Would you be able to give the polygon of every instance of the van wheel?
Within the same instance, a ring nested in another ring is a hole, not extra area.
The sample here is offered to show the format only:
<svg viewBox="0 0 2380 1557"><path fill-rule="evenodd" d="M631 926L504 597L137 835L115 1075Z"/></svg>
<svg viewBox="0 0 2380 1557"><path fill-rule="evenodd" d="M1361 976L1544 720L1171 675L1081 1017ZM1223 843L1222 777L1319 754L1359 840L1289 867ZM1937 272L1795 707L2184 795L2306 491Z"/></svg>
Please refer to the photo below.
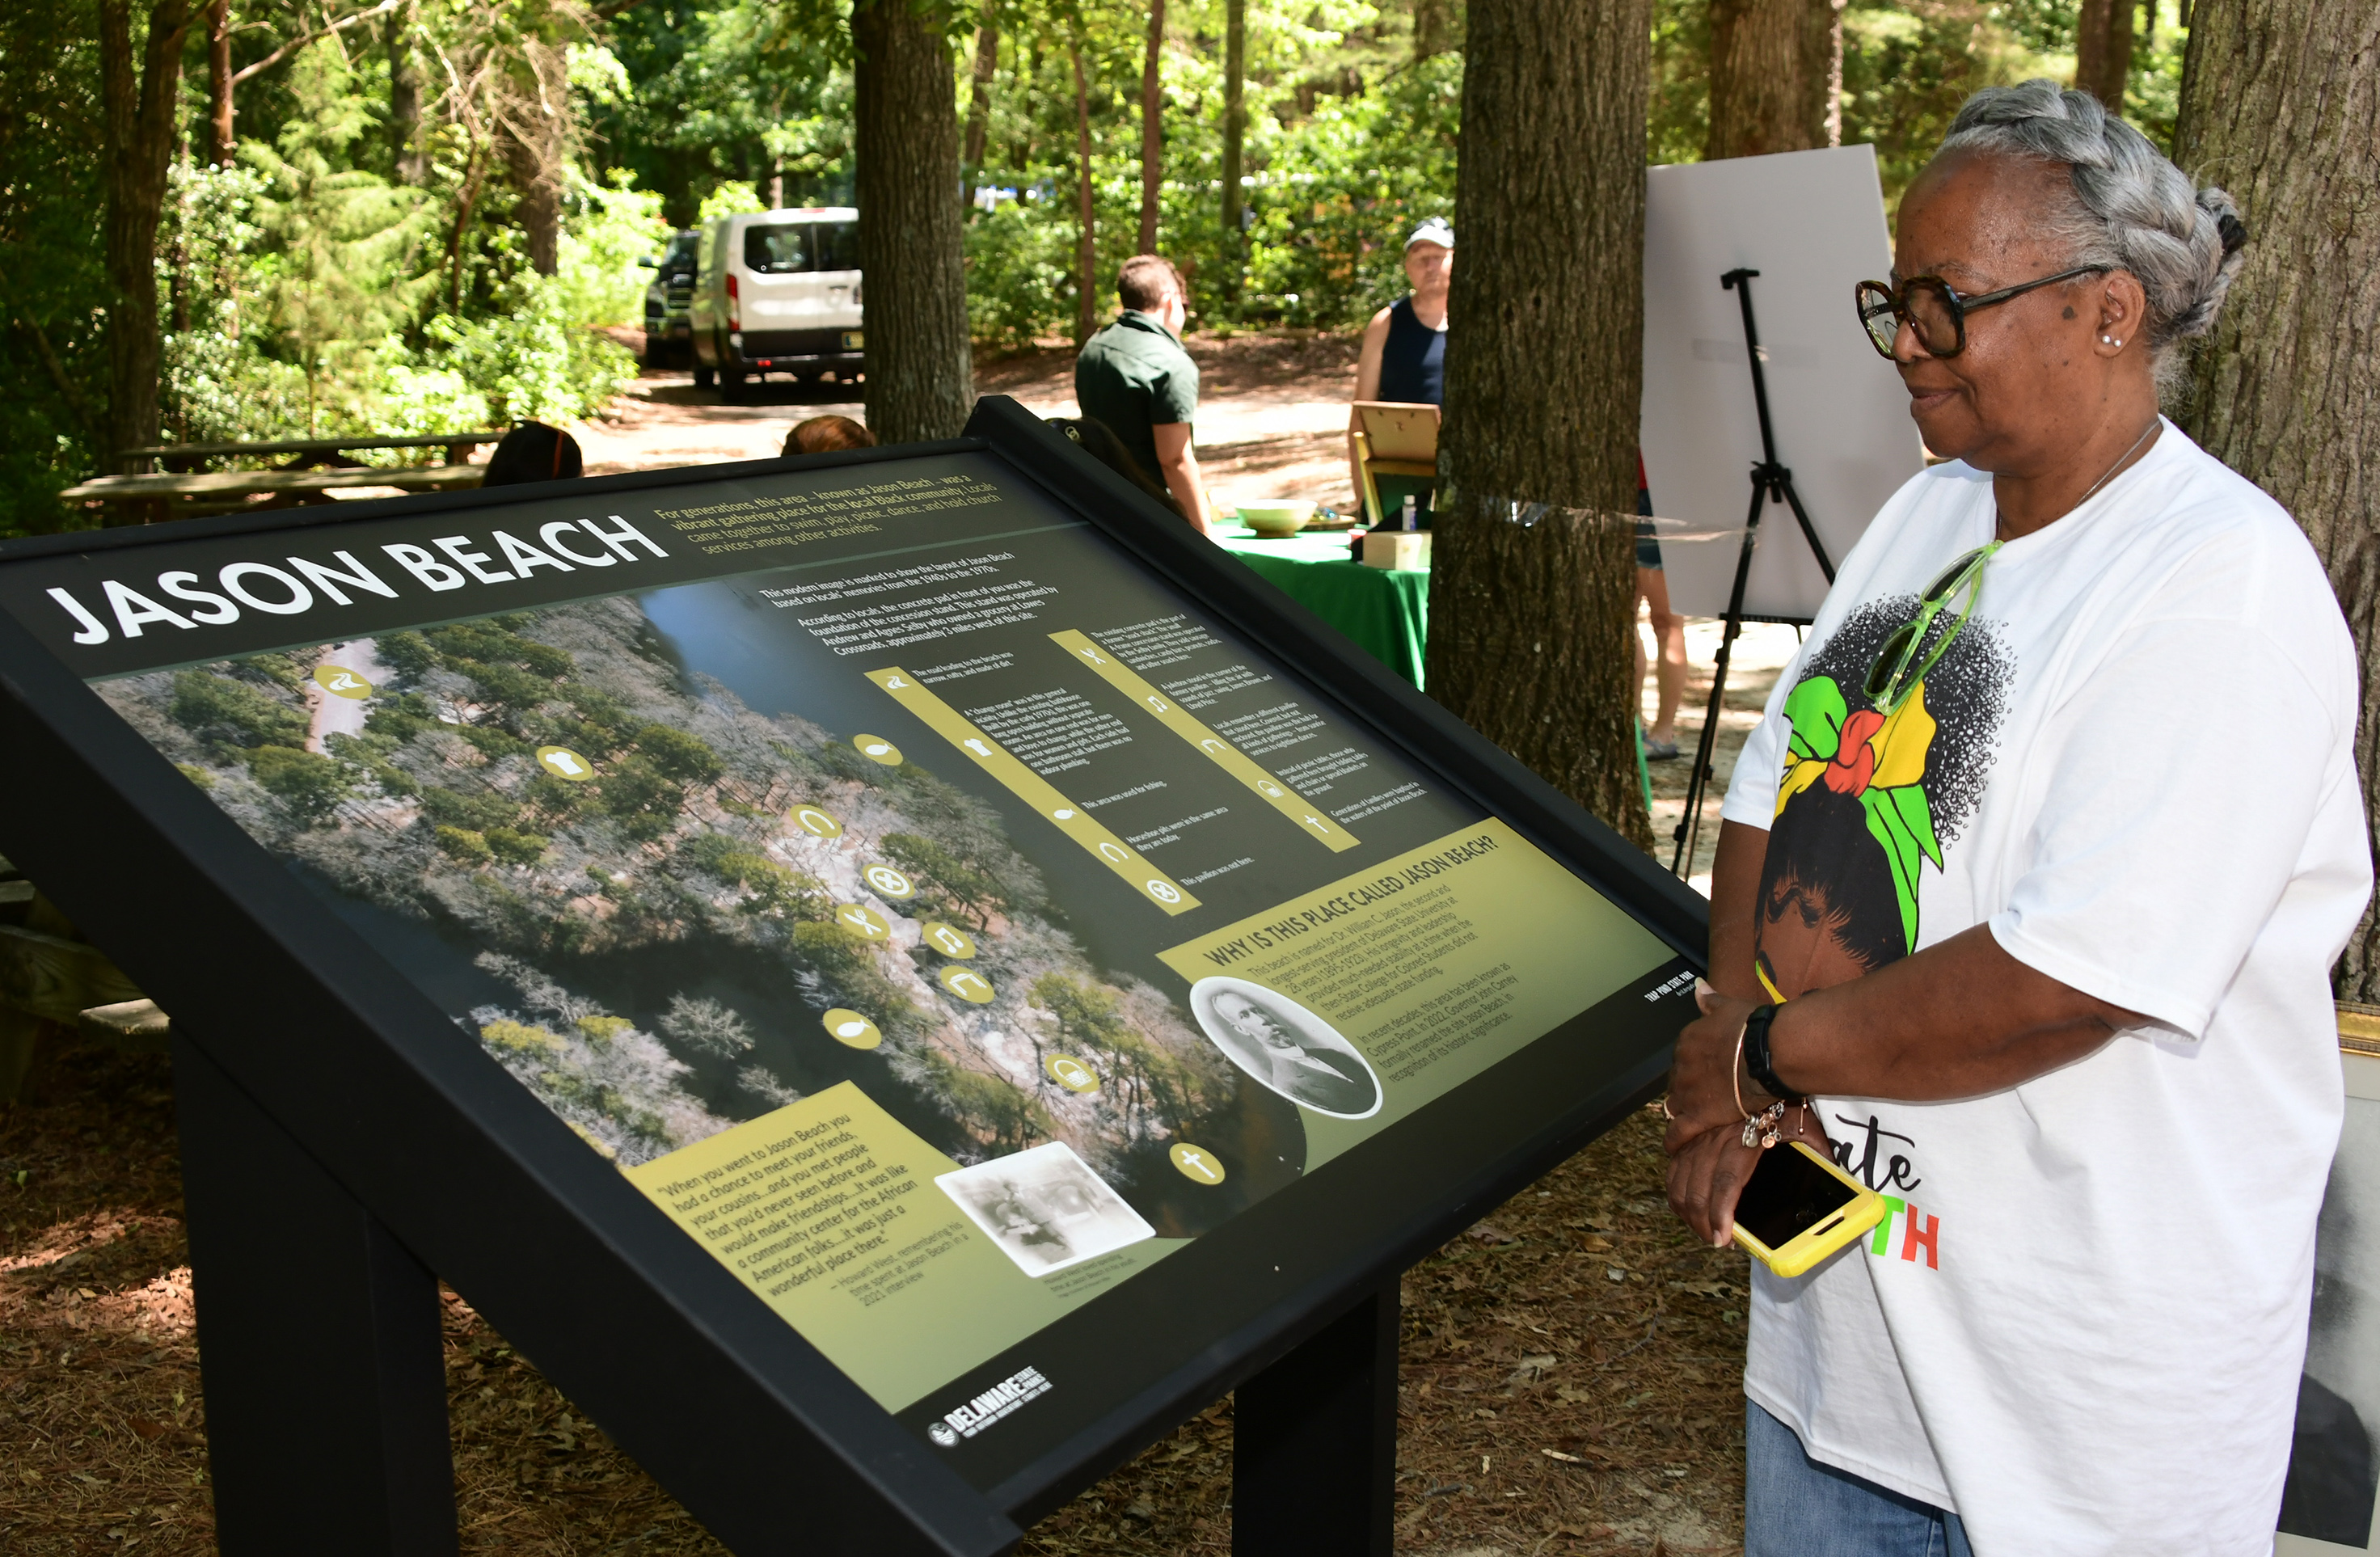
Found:
<svg viewBox="0 0 2380 1557"><path fill-rule="evenodd" d="M692 366L693 384L698 389L707 390L712 387L714 381L714 372L711 368L704 364L697 358Z"/></svg>
<svg viewBox="0 0 2380 1557"><path fill-rule="evenodd" d="M722 396L726 400L740 400L745 395L747 379L746 374L739 371L722 368L719 374Z"/></svg>

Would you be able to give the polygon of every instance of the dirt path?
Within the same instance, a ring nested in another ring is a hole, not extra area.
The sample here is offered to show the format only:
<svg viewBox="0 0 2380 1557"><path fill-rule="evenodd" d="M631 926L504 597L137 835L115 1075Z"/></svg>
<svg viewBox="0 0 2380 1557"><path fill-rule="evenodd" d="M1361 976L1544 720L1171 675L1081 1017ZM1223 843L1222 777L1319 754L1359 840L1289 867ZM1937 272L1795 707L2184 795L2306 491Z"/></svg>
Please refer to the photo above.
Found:
<svg viewBox="0 0 2380 1557"><path fill-rule="evenodd" d="M1353 503L1342 439L1354 387L1355 342L1341 336L1243 336L1226 340L1194 336L1189 347L1203 374L1196 445L1210 486L1226 504L1263 496L1290 496L1346 507ZM790 427L809 415L839 414L865 420L853 387L829 383L802 389L777 379L756 383L739 402L727 403L717 390L696 391L689 372L646 371L601 420L572 425L592 475L776 456ZM976 373L978 393L1011 395L1041 417L1075 415L1072 349L1053 347L983 361Z"/></svg>

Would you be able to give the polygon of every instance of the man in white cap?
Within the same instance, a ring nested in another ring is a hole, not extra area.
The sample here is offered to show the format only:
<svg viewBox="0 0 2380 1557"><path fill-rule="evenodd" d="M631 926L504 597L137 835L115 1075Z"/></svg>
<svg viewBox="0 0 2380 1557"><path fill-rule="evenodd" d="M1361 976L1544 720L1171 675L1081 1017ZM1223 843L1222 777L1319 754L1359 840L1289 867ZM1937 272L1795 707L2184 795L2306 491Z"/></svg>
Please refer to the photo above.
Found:
<svg viewBox="0 0 2380 1557"><path fill-rule="evenodd" d="M1454 233L1446 220L1433 216L1415 228L1407 239L1402 263L1412 289L1409 297L1378 311L1362 337L1355 400L1443 405L1443 366ZM1384 477L1378 479L1384 518L1400 507L1406 491L1413 491L1422 510L1428 508L1431 483L1425 480ZM1350 461L1356 492L1362 493L1362 470L1355 468L1351 412Z"/></svg>

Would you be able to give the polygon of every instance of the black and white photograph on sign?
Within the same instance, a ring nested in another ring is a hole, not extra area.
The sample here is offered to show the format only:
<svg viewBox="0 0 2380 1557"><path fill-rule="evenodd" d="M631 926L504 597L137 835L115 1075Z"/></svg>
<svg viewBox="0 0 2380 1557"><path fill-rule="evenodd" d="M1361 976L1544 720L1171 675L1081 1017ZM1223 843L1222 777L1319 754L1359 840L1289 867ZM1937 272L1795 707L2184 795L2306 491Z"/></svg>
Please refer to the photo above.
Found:
<svg viewBox="0 0 2380 1557"><path fill-rule="evenodd" d="M1044 1276L1155 1236L1155 1230L1064 1143L1055 1141L937 1177L936 1183L1028 1276Z"/></svg>
<svg viewBox="0 0 2380 1557"><path fill-rule="evenodd" d="M2371 1551L2376 1502L2380 1502L2380 1460L2374 1435L2380 1428L2380 1059L2351 1053L2343 1056L2349 1077L2346 1113L2319 1222L2311 1320L2289 1464L2278 1523L2280 1557L2338 1550Z"/></svg>
<svg viewBox="0 0 2380 1557"><path fill-rule="evenodd" d="M1892 259L1873 147L1857 145L1650 168L1646 189L1644 375L1640 439L1647 489L1672 611L1715 616L1727 610L1752 490L1748 471L1764 456L1739 295L1721 285L1722 274L1747 268L1779 463L1786 467L1833 564L1840 565L1886 500L1924 468L1924 452L1900 377L1876 353L1854 316L1855 285L1888 274ZM1810 619L1828 586L1790 507L1771 502L1764 509L1742 609L1751 618Z"/></svg>
<svg viewBox="0 0 2380 1557"><path fill-rule="evenodd" d="M1241 1069L1265 1088L1312 1111L1339 1118L1364 1119L1379 1110L1382 1096L1378 1078L1359 1051L1320 1017L1277 991L1243 979L1213 976L1193 985L1190 997L1194 1015L1208 1038Z"/></svg>

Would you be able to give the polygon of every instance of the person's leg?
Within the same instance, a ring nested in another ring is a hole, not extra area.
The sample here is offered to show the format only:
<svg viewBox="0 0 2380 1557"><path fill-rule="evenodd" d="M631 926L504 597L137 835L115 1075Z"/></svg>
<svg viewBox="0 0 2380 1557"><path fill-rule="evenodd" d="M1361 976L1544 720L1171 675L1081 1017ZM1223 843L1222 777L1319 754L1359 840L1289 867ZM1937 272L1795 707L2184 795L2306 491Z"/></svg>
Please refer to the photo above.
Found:
<svg viewBox="0 0 2380 1557"><path fill-rule="evenodd" d="M1791 1429L1754 1402L1746 1401L1745 1557L1946 1557L1946 1525L1956 1521L1936 1509L1809 1458ZM1968 1557L1961 1530L1949 1557Z"/></svg>
<svg viewBox="0 0 2380 1557"><path fill-rule="evenodd" d="M1658 703L1656 719L1647 739L1661 746L1675 746L1675 723L1685 686L1687 666L1683 617L1670 611L1664 570L1638 567L1639 591L1647 601L1657 652Z"/></svg>

